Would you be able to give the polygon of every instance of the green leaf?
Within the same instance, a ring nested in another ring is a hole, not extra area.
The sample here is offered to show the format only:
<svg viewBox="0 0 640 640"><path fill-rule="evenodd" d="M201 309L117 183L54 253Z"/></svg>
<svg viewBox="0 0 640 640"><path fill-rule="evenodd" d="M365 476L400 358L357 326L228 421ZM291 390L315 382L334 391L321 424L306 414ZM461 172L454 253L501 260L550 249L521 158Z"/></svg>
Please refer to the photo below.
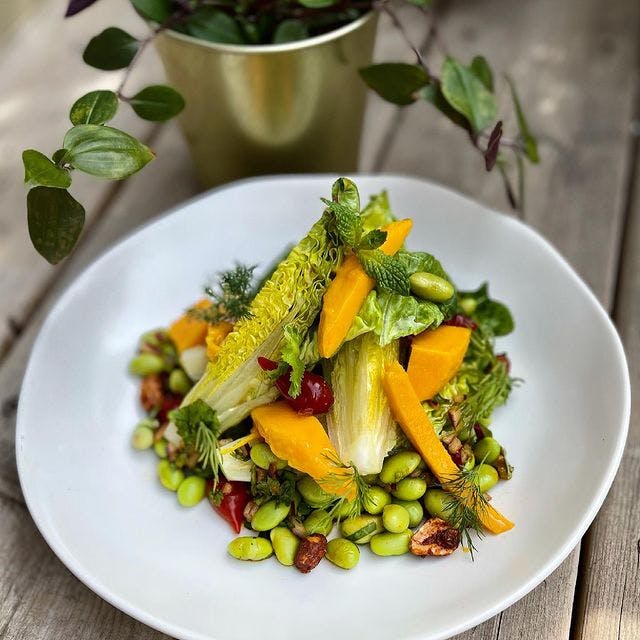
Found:
<svg viewBox="0 0 640 640"><path fill-rule="evenodd" d="M70 254L77 242L83 227L85 215L84 208L64 189L41 186L36 186L29 191L27 197L28 227L31 240L37 251L51 264L56 264Z"/></svg>
<svg viewBox="0 0 640 640"><path fill-rule="evenodd" d="M474 75L480 80L487 90L493 93L494 89L493 73L485 57L480 55L474 57L469 68Z"/></svg>
<svg viewBox="0 0 640 640"><path fill-rule="evenodd" d="M315 9L320 9L329 7L335 5L337 2L337 0L298 0L299 4L305 7Z"/></svg>
<svg viewBox="0 0 640 640"><path fill-rule="evenodd" d="M345 246L353 248L359 244L362 231L362 222L359 212L348 205L332 201L322 198L323 203L331 210L334 215L336 230L341 241Z"/></svg>
<svg viewBox="0 0 640 640"><path fill-rule="evenodd" d="M467 68L451 57L447 57L443 65L441 76L441 90L448 103L468 120L475 132L482 131L495 120L497 112L497 105L494 97L477 77Z"/></svg>
<svg viewBox="0 0 640 640"><path fill-rule="evenodd" d="M515 88L515 84L510 77L505 76L510 88L520 134L523 143L525 154L530 161L537 164L539 161L539 157L537 145L537 139L532 135L526 118L522 109L520 101Z"/></svg>
<svg viewBox="0 0 640 640"><path fill-rule="evenodd" d="M129 103L137 115L144 119L152 121L165 121L177 115L183 110L185 103L181 95L174 89L165 85L152 85L145 88L129 99Z"/></svg>
<svg viewBox="0 0 640 640"><path fill-rule="evenodd" d="M417 91L428 84L429 80L425 71L420 66L403 63L382 63L360 69L359 73L368 86L375 91L384 99L397 105L407 105L415 102Z"/></svg>
<svg viewBox="0 0 640 640"><path fill-rule="evenodd" d="M36 150L25 150L22 154L22 158L25 171L24 182L30 186L44 186L65 189L71 185L71 178L68 171L57 166L43 154Z"/></svg>
<svg viewBox="0 0 640 640"><path fill-rule="evenodd" d="M359 247L361 249L376 249L380 247L385 241L387 236L387 232L380 229L374 229L365 235L360 242Z"/></svg>
<svg viewBox="0 0 640 640"><path fill-rule="evenodd" d="M303 21L295 19L289 19L281 22L276 29L273 38L273 43L278 44L303 40L309 37L308 29Z"/></svg>
<svg viewBox="0 0 640 640"><path fill-rule="evenodd" d="M456 125L468 131L470 130L470 125L467 119L453 108L447 101L442 93L439 83L434 82L422 88L419 92L420 97L431 104Z"/></svg>
<svg viewBox="0 0 640 640"><path fill-rule="evenodd" d="M219 422L216 412L207 403L200 399L198 399L193 402L171 412L171 419L185 443L195 445L196 438L199 425L202 424L208 429L217 435L219 428Z"/></svg>
<svg viewBox="0 0 640 640"><path fill-rule="evenodd" d="M302 358L301 351L301 346L303 337L300 331L287 325L284 330L284 340L281 351L281 360L291 367L290 374L290 381L289 394L292 398L296 398L300 394L302 378L305 372L305 364Z"/></svg>
<svg viewBox="0 0 640 640"><path fill-rule="evenodd" d="M101 125L110 120L115 116L118 108L118 100L117 96L114 92L106 90L98 90L87 93L76 101L71 108L69 117L73 125L89 124Z"/></svg>
<svg viewBox="0 0 640 640"><path fill-rule="evenodd" d="M186 32L193 36L207 41L230 44L245 44L245 38L241 29L237 21L232 17L222 11L209 7L202 7L193 12L185 23Z"/></svg>
<svg viewBox="0 0 640 640"><path fill-rule="evenodd" d="M140 42L126 32L116 27L110 27L91 39L83 53L83 60L89 65L102 70L113 70L125 68L130 64L140 46Z"/></svg>
<svg viewBox="0 0 640 640"><path fill-rule="evenodd" d="M458 297L462 311L468 315L481 327L483 331L495 336L503 336L512 332L515 325L513 318L507 306L500 302L489 298L488 284L484 283L478 290L459 292Z"/></svg>
<svg viewBox="0 0 640 640"><path fill-rule="evenodd" d="M340 177L332 184L332 201L345 205L358 212L360 211L360 203L359 192L354 182L348 178Z"/></svg>
<svg viewBox="0 0 640 640"><path fill-rule="evenodd" d="M117 129L106 126L87 124L73 127L65 135L63 145L67 152L61 160L86 173L108 179L122 179L138 171L152 159L154 155L149 148L131 136Z"/></svg>
<svg viewBox="0 0 640 640"><path fill-rule="evenodd" d="M393 256L386 255L381 251L377 249L375 250L360 250L357 254L363 268L368 275L376 281L379 288L383 291L394 292L404 295L409 295L410 292L408 275L404 264Z"/></svg>
<svg viewBox="0 0 640 640"><path fill-rule="evenodd" d="M162 24L172 15L172 0L130 0L135 9L144 17L157 23Z"/></svg>

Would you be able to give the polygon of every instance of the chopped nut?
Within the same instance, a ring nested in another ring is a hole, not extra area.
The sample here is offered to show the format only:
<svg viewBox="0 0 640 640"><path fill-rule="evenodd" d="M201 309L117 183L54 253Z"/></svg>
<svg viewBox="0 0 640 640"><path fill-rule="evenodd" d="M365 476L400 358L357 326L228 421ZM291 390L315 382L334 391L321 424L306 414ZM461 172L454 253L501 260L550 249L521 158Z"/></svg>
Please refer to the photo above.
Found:
<svg viewBox="0 0 640 640"><path fill-rule="evenodd" d="M326 553L327 547L327 540L325 536L321 534L312 534L302 539L295 557L294 564L302 573L308 573L318 565Z"/></svg>
<svg viewBox="0 0 640 640"><path fill-rule="evenodd" d="M413 535L410 541L410 550L412 554L419 556L443 556L451 554L460 544L460 532L441 519L434 517L427 520Z"/></svg>
<svg viewBox="0 0 640 640"><path fill-rule="evenodd" d="M150 412L155 409L157 410L163 405L163 388L161 376L157 374L146 375L142 380L140 391L140 401L145 411Z"/></svg>
<svg viewBox="0 0 640 640"><path fill-rule="evenodd" d="M250 523L259 507L255 501L249 501L246 505L244 509L243 514L244 518Z"/></svg>

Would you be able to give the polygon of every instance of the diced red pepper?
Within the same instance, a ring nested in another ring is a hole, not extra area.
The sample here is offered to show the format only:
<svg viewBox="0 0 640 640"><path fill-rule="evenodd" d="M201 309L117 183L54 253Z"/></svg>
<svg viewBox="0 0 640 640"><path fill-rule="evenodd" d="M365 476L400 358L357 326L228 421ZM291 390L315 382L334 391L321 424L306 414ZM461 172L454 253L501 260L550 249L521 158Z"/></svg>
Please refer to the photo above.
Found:
<svg viewBox="0 0 640 640"><path fill-rule="evenodd" d="M218 483L217 489L220 491L212 495L214 481L210 479L207 485L207 495L212 506L218 514L224 518L232 527L236 533L240 533L244 520L244 511L246 506L250 499L249 484L245 482L235 481L231 481L221 478Z"/></svg>

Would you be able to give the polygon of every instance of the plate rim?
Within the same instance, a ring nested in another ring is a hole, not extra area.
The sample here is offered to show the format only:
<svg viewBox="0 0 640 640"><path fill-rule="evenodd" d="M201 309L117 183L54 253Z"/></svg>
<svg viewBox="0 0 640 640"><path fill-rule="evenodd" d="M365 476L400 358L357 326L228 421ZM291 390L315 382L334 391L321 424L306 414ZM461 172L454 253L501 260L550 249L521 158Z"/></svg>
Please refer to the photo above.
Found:
<svg viewBox="0 0 640 640"><path fill-rule="evenodd" d="M331 173L312 173L308 174L280 174L245 178L210 189L181 202L131 230L123 237L105 249L78 273L64 289L47 313L31 348L21 385L16 416L15 439L15 455L20 486L29 512L38 530L49 547L71 573L94 593L124 613L156 630L186 640L224 640L224 636L205 635L164 620L133 605L91 574L46 527L45 519L29 489L23 454L25 395L34 365L34 354L38 350L48 328L78 286L92 275L106 259L124 250L129 243L152 227L166 223L171 217L201 200L205 200L225 191L238 189L250 184L279 181L335 180L336 175ZM590 288L559 250L539 231L518 218L501 212L449 187L416 175L397 173L352 173L352 179L398 180L427 186L449 197L482 210L482 215L500 219L501 223L514 226L530 236L560 263L565 271L593 304L611 335L624 378L622 421L617 434L614 452L609 461L597 495L573 532L558 551L534 575L511 594L496 604L464 622L451 626L444 632L434 635L426 631L405 636L403 640L443 640L472 628L505 610L524 597L549 576L568 556L582 538L600 510L610 490L620 465L628 434L631 410L631 390L629 368L625 350L618 331L611 318Z"/></svg>

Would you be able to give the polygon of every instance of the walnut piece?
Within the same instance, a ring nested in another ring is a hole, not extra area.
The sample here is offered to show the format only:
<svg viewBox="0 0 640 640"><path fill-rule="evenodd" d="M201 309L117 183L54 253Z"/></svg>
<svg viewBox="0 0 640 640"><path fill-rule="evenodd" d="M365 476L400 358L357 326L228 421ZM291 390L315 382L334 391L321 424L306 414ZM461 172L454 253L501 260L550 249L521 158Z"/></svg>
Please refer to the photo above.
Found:
<svg viewBox="0 0 640 640"><path fill-rule="evenodd" d="M150 412L154 409L158 410L162 407L164 396L161 376L157 374L146 375L142 380L140 390L140 402L145 411Z"/></svg>
<svg viewBox="0 0 640 640"><path fill-rule="evenodd" d="M413 535L410 541L410 550L412 554L419 556L444 556L453 553L460 543L460 532L456 529L452 527L445 521L436 517L427 520Z"/></svg>
<svg viewBox="0 0 640 640"><path fill-rule="evenodd" d="M295 566L303 573L308 573L318 565L326 553L327 547L327 540L325 536L321 534L311 534L301 540L294 561Z"/></svg>

